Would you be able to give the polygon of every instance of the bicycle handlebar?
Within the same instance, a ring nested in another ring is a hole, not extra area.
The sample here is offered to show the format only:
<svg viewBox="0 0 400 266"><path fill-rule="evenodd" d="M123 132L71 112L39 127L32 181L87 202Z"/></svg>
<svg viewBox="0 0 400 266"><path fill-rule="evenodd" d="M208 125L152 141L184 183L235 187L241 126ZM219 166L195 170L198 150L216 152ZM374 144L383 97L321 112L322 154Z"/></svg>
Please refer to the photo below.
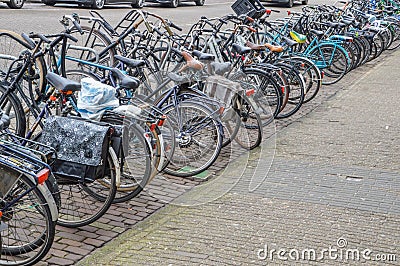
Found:
<svg viewBox="0 0 400 266"><path fill-rule="evenodd" d="M47 43L51 43L51 40L50 40L45 36L42 34L37 33L33 34L32 33L28 36L31 38L38 38L42 40L43 42Z"/></svg>
<svg viewBox="0 0 400 266"><path fill-rule="evenodd" d="M176 29L176 30L180 31L184 30L182 28L175 24L171 21L169 21L169 26Z"/></svg>
<svg viewBox="0 0 400 266"><path fill-rule="evenodd" d="M28 34L23 33L21 35L23 39L27 42L27 46L28 45L30 49L34 49L36 46L35 42L27 35Z"/></svg>

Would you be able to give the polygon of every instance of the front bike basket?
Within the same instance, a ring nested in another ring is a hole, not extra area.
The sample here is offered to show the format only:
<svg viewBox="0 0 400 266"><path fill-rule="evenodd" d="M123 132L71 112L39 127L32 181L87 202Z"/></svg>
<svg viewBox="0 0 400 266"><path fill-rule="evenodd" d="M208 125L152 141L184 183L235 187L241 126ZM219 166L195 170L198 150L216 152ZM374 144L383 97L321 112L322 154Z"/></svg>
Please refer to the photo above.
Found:
<svg viewBox="0 0 400 266"><path fill-rule="evenodd" d="M236 15L240 16L241 15L246 15L255 19L262 17L265 14L266 10L265 8L259 0L237 0L231 7L236 14Z"/></svg>

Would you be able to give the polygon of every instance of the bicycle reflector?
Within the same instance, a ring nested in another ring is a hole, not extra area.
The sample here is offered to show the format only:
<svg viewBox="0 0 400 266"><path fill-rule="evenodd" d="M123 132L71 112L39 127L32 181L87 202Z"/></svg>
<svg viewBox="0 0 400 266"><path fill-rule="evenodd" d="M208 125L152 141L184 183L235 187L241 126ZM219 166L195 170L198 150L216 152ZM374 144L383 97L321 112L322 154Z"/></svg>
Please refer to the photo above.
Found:
<svg viewBox="0 0 400 266"><path fill-rule="evenodd" d="M246 95L249 96L253 95L255 93L255 89L248 89L250 90L246 90Z"/></svg>
<svg viewBox="0 0 400 266"><path fill-rule="evenodd" d="M267 15L270 15L272 11L271 9L266 9L266 11L265 11Z"/></svg>
<svg viewBox="0 0 400 266"><path fill-rule="evenodd" d="M161 119L159 119L157 125L158 127L162 127L164 123L166 118L167 118L166 115L163 115Z"/></svg>
<svg viewBox="0 0 400 266"><path fill-rule="evenodd" d="M289 11L288 9L287 14L290 15L291 13L290 9Z"/></svg>
<svg viewBox="0 0 400 266"><path fill-rule="evenodd" d="M157 126L157 124L153 123L152 125L151 123L150 130L150 131L154 131Z"/></svg>
<svg viewBox="0 0 400 266"><path fill-rule="evenodd" d="M50 171L48 168L45 168L43 169L38 173L36 175L38 182L38 184L43 184L48 178Z"/></svg>
<svg viewBox="0 0 400 266"><path fill-rule="evenodd" d="M321 71L321 79L325 78L324 77L324 71Z"/></svg>

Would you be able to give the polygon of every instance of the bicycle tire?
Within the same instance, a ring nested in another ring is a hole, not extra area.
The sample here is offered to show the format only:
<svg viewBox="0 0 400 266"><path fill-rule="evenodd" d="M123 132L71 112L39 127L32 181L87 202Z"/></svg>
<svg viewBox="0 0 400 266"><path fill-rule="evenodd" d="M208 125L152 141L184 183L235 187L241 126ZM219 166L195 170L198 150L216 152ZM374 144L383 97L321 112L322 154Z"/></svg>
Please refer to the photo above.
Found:
<svg viewBox="0 0 400 266"><path fill-rule="evenodd" d="M101 52L112 43L110 39L104 34L100 31L96 30L91 27L83 25L81 26L82 34L78 29L74 28L71 29L70 34L77 38L78 42L73 45L78 46L88 47L94 49L99 56L99 60L98 64L110 67L112 67L115 65L114 56L116 54L116 50L113 48L110 49L101 56ZM88 71L97 74L101 76L102 71L95 67L87 64L74 62L75 61L66 60L66 70L75 70L80 69ZM92 53L79 50L75 51L71 48L66 51L66 56L70 56L75 58L79 58L93 63L95 59L92 54Z"/></svg>
<svg viewBox="0 0 400 266"><path fill-rule="evenodd" d="M291 62L300 72L302 74L306 84L305 92L305 96L303 102L306 103L310 101L316 97L322 85L322 77L321 72L317 66L309 59L305 57L295 56L290 58Z"/></svg>
<svg viewBox="0 0 400 266"><path fill-rule="evenodd" d="M286 77L288 84L290 88L288 98L288 102L285 107L279 113L276 117L276 119L281 119L289 117L294 114L299 110L303 103L305 95L305 82L302 76L299 72L295 67L278 61L275 65L281 69Z"/></svg>
<svg viewBox="0 0 400 266"><path fill-rule="evenodd" d="M121 203L130 200L138 195L149 182L155 173L152 166L150 149L144 136L145 132L142 128L134 122L128 125L129 129L129 144L136 144L133 146L129 146L129 151L120 150L121 154L117 154L121 168L121 185L117 187L117 191L113 201L113 203ZM115 125L123 125L124 123L123 119L116 116L103 116L100 121ZM99 182L104 182L105 187L110 185L110 184L108 179L99 179ZM129 156L130 169L126 167L127 163L127 157ZM105 200L103 196L98 198L102 201ZM135 158L132 158L131 153L135 153ZM141 160L137 157L143 158ZM127 172L124 171L131 171Z"/></svg>
<svg viewBox="0 0 400 266"><path fill-rule="evenodd" d="M25 137L26 129L26 120L24 110L20 101L14 92L9 92L3 103L0 103L0 109L2 109L4 114L8 115L10 119L10 124L8 128L11 132L21 137ZM0 96L6 93L7 89L4 85L0 85Z"/></svg>
<svg viewBox="0 0 400 266"><path fill-rule="evenodd" d="M323 85L330 85L336 83L344 77L347 72L348 63L348 57L345 50L338 45L326 43L317 46L313 48L307 53L307 57L313 61L317 66L324 71L324 78L322 82Z"/></svg>
<svg viewBox="0 0 400 266"><path fill-rule="evenodd" d="M114 199L117 188L116 187L116 178L114 162L109 152L107 156L105 175L109 178L109 186L104 186L97 180L91 183L79 181L80 182L62 182L56 177L59 186L61 198L61 207L59 213L59 217L57 224L67 227L74 228L84 226L92 223L99 219L110 207ZM98 195L99 193L107 195L104 201L98 201Z"/></svg>
<svg viewBox="0 0 400 266"><path fill-rule="evenodd" d="M43 57L39 56L40 57L36 57L34 67L29 72L27 71L25 75L29 75L29 79L33 85L33 89L31 92L27 83L27 78L22 79L19 84L22 85L24 91L26 95L33 95L32 101L38 102L41 95L45 92L46 86L46 81L45 77L47 72L46 64ZM20 34L11 31L5 30L0 30L0 54L13 56L17 58L25 51L29 51L30 48ZM0 81L2 81L2 72L6 71L9 69L11 61L4 59L0 59Z"/></svg>
<svg viewBox="0 0 400 266"><path fill-rule="evenodd" d="M18 197L18 194L25 192L28 188L33 188L29 193L15 203L7 212L3 213L1 221L8 224L7 230L1 231L2 244L0 260L0 265L33 265L41 260L47 254L51 247L55 236L55 222L53 222L51 212L45 197L29 178L14 171L10 171L20 176L8 195L12 199ZM1 174L5 174L4 168Z"/></svg>
<svg viewBox="0 0 400 266"><path fill-rule="evenodd" d="M263 132L262 131L262 121L259 114L257 113L256 108L252 102L250 97L243 94L238 96L234 103L234 107L240 119L238 124L238 128L237 132L233 135L236 142L244 149L251 150L257 147L261 144Z"/></svg>
<svg viewBox="0 0 400 266"><path fill-rule="evenodd" d="M247 90L250 89L255 89L255 94L252 96L256 105L256 108L260 108L260 116L262 120L262 126L264 127L271 123L279 113L281 109L283 97L282 87L275 81L272 75L260 69L254 68L244 68L243 71L244 76L240 75L233 75L227 78L239 82L243 89Z"/></svg>
<svg viewBox="0 0 400 266"><path fill-rule="evenodd" d="M168 165L164 170L165 173L181 177L189 177L201 173L210 167L218 157L222 146L222 127L219 121L212 117L213 112L208 107L189 100L179 102L178 106L170 105L162 109L169 119L164 122L170 124L175 131L176 144L174 153ZM182 122L177 121L177 115L185 118ZM194 153L190 148L194 145L198 148ZM199 125L204 127L199 129L195 128ZM209 143L205 144L206 141L210 141Z"/></svg>

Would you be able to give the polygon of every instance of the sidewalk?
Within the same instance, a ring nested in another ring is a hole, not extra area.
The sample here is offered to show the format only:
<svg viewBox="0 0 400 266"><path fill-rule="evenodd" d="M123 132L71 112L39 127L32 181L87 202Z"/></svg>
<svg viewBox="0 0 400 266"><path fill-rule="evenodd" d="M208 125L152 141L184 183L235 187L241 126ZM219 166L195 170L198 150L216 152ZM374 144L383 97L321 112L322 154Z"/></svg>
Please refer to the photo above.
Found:
<svg viewBox="0 0 400 266"><path fill-rule="evenodd" d="M296 121L277 133L275 157L269 168L270 155L275 146L273 141L265 141L262 148L240 157L234 165L213 182L212 189L200 186L184 194L167 206L136 225L81 261L79 265L273 265L312 264L335 265L344 263L374 265L380 265L379 259L386 259L387 264L398 265L400 258L399 244L400 240L399 222L400 214L400 152L398 102L400 78L400 50L393 53L387 52L382 58L351 73L342 83L347 86L309 114ZM254 178L268 171L268 175L259 187L252 191ZM183 206L196 200L209 198L211 202L191 207ZM248 165L238 182L234 182L244 163ZM310 250L316 250L315 260ZM393 253L398 261L387 261L394 260Z"/></svg>

